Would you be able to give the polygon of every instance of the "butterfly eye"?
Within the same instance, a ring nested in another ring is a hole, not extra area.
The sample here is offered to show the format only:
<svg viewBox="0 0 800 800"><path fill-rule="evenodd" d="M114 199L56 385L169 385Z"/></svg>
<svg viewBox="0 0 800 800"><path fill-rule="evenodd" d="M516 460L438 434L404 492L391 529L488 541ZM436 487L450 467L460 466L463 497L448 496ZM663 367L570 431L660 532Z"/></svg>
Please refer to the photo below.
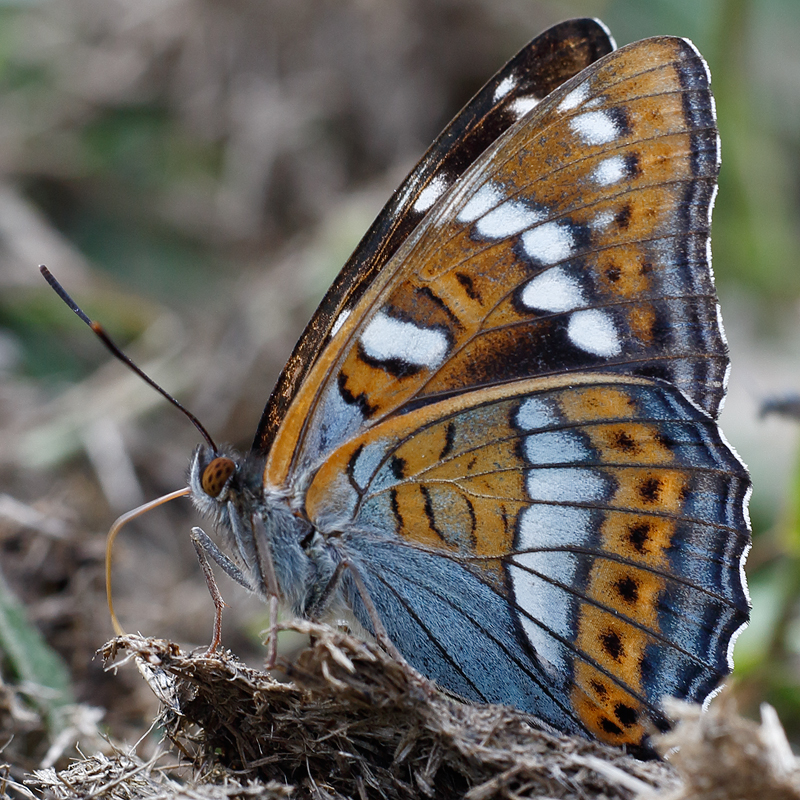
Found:
<svg viewBox="0 0 800 800"><path fill-rule="evenodd" d="M217 497L221 492L226 482L235 470L235 462L229 458L223 457L217 457L211 461L209 465L205 468L202 474L201 483L203 491L210 497Z"/></svg>

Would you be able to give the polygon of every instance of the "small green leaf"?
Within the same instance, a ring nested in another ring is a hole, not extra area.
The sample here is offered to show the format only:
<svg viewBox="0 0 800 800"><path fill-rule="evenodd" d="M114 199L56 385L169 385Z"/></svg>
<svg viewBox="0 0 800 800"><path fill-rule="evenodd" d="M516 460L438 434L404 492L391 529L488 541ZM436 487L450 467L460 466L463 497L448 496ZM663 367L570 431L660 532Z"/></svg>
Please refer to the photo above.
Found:
<svg viewBox="0 0 800 800"><path fill-rule="evenodd" d="M23 606L11 591L0 571L0 648L14 677L29 700L45 717L51 733L57 733L63 726L61 708L75 702L71 688L68 668L61 658L46 642L37 628L28 621Z"/></svg>

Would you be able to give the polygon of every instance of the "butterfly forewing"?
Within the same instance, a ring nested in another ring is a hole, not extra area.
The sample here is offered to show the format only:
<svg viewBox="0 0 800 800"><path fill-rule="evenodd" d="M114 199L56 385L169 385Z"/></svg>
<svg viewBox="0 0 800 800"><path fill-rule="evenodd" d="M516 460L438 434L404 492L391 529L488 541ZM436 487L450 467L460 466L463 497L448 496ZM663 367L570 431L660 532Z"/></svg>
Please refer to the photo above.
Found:
<svg viewBox="0 0 800 800"><path fill-rule="evenodd" d="M705 63L686 40L665 37L636 43L605 57L562 86L491 145L431 211L372 282L299 389L269 456L265 480L276 487L286 483L290 468L298 475L343 441L392 414L456 393L531 376L601 369L655 376L669 380L714 415L722 398L728 359L719 321L708 255L709 219L719 159L713 108Z"/></svg>
<svg viewBox="0 0 800 800"><path fill-rule="evenodd" d="M289 359L265 408L252 449L262 454L267 453L288 406L337 322L350 313L373 279L421 220L438 197L445 193L490 145L525 113L562 84L614 48L614 42L605 26L593 19L576 19L559 23L538 36L496 74L445 129L388 202L330 288Z"/></svg>
<svg viewBox="0 0 800 800"><path fill-rule="evenodd" d="M318 472L306 495L308 515L318 529L348 533L348 552L369 586L393 641L414 644L403 650L414 665L452 690L472 699L514 703L562 729L584 731L615 744L641 743L650 722L662 723L661 696L705 697L729 670L728 645L747 619L748 604L741 578L741 564L748 545L745 502L750 487L745 468L723 440L713 420L666 383L586 373L580 376L522 381L451 398L393 418L337 449ZM366 626L370 619L355 595L350 599Z"/></svg>

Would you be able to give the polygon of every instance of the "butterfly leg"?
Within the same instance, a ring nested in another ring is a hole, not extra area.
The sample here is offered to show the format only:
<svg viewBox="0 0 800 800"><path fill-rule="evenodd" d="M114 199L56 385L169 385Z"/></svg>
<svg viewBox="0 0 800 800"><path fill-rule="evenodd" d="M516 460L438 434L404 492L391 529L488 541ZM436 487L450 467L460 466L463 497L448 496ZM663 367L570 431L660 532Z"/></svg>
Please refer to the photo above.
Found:
<svg viewBox="0 0 800 800"><path fill-rule="evenodd" d="M191 538L215 608L214 622L212 640L205 655L210 656L217 650L221 642L222 610L225 605L212 572L202 540L198 533L204 533L200 528L193 528Z"/></svg>
<svg viewBox="0 0 800 800"><path fill-rule="evenodd" d="M345 570L349 570L351 576L369 616L377 642L394 659L416 675L419 675L408 663L389 637L356 565L344 557L337 565L332 576L319 596L307 611L307 615L312 619L317 619L327 608L341 583Z"/></svg>
<svg viewBox="0 0 800 800"><path fill-rule="evenodd" d="M278 595L271 595L269 605L269 627L267 656L265 664L265 668L269 670L275 667L277 660L278 617L279 603Z"/></svg>
<svg viewBox="0 0 800 800"><path fill-rule="evenodd" d="M247 579L239 568L226 556L222 553L210 537L200 527L192 527L192 539L195 544L195 548L200 547L205 555L210 556L219 567L234 581L249 591L256 592L256 588Z"/></svg>
<svg viewBox="0 0 800 800"><path fill-rule="evenodd" d="M207 650L205 655L212 655L218 648L221 641L222 610L225 605L210 567L208 556L212 558L223 570L230 577L245 588L252 589L242 573L218 548L206 533L200 527L192 527L191 538L215 608L215 614L212 641Z"/></svg>
<svg viewBox="0 0 800 800"><path fill-rule="evenodd" d="M272 669L276 666L277 656L278 618L280 592L274 566L274 560L269 537L262 519L259 515L253 515L250 519L261 573L263 582L269 596L269 622L267 659L265 665L265 669Z"/></svg>

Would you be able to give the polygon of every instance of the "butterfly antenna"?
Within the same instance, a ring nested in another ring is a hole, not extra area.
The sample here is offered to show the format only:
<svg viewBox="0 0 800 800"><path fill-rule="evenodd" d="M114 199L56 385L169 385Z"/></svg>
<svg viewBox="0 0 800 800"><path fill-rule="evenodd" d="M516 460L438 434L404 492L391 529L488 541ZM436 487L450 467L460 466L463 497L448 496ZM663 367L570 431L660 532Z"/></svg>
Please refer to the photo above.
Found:
<svg viewBox="0 0 800 800"><path fill-rule="evenodd" d="M158 392L189 419L214 452L218 452L217 446L207 431L197 418L177 400L151 378L124 353L113 341L98 322L91 320L83 311L55 278L46 266L40 265L40 272L51 287L82 321L86 323L100 339L109 351Z"/></svg>

